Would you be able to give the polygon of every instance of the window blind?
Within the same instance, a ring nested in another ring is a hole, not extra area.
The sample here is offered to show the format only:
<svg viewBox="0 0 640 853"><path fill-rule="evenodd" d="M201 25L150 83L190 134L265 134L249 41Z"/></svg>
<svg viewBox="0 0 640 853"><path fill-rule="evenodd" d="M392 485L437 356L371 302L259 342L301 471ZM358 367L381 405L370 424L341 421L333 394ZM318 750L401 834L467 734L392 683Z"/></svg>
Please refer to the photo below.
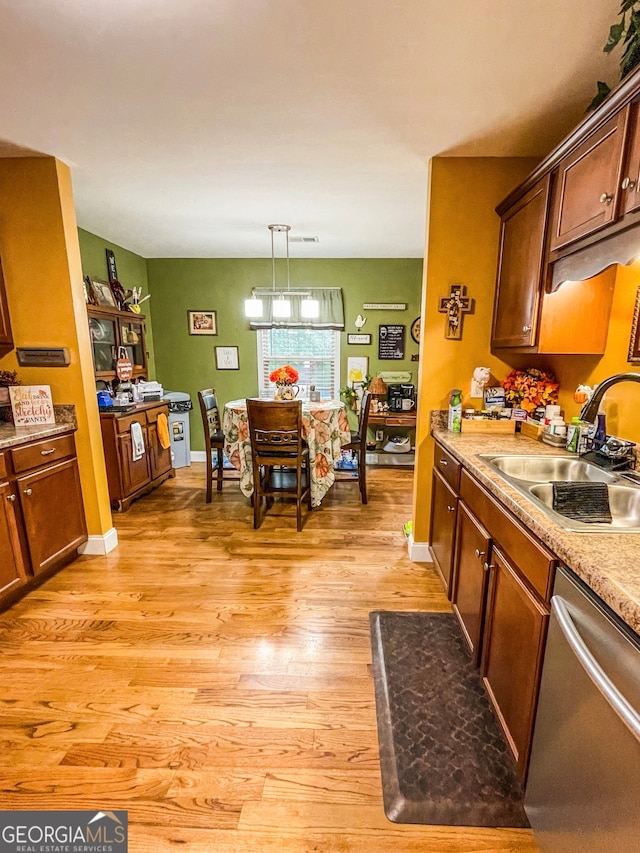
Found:
<svg viewBox="0 0 640 853"><path fill-rule="evenodd" d="M258 330L258 351L259 393L260 397L274 397L275 385L268 378L273 369L287 364L298 370L300 391L305 397L312 384L324 399L338 399L339 393L340 335L338 331L327 329L307 329L274 328Z"/></svg>

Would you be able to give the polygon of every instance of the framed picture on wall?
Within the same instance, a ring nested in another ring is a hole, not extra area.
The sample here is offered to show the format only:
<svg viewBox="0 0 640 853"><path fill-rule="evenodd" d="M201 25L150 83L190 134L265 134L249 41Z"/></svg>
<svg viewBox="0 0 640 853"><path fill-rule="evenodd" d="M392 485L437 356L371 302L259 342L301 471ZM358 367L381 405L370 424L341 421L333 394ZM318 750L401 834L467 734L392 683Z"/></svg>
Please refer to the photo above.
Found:
<svg viewBox="0 0 640 853"><path fill-rule="evenodd" d="M640 287L638 287L636 293L629 348L627 361L631 363L640 363Z"/></svg>
<svg viewBox="0 0 640 853"><path fill-rule="evenodd" d="M215 346L216 368L219 370L238 370L239 368L238 346Z"/></svg>
<svg viewBox="0 0 640 853"><path fill-rule="evenodd" d="M97 305L103 307L117 308L115 297L109 283L95 278L90 278L90 285Z"/></svg>
<svg viewBox="0 0 640 853"><path fill-rule="evenodd" d="M190 310L188 313L188 327L190 335L218 335L216 311L206 311Z"/></svg>

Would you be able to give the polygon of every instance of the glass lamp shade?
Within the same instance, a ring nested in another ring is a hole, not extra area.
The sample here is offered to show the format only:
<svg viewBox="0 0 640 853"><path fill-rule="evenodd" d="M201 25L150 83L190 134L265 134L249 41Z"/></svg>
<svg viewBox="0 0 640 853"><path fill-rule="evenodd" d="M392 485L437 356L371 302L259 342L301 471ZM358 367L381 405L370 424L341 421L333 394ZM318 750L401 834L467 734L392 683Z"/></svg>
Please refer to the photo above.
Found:
<svg viewBox="0 0 640 853"><path fill-rule="evenodd" d="M244 301L245 316L249 318L261 318L263 315L263 304L262 300L253 297Z"/></svg>
<svg viewBox="0 0 640 853"><path fill-rule="evenodd" d="M291 304L289 300L282 297L281 298L273 300L272 307L272 311L273 317L281 319L290 317L291 313Z"/></svg>
<svg viewBox="0 0 640 853"><path fill-rule="evenodd" d="M300 302L300 311L303 318L311 319L319 317L319 304L318 300L307 297Z"/></svg>

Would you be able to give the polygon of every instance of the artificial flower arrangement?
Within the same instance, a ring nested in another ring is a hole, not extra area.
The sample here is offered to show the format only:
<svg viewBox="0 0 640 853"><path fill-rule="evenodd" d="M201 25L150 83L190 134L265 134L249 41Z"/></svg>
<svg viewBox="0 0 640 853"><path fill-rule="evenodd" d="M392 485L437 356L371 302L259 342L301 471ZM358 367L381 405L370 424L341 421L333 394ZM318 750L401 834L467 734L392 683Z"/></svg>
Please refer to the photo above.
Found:
<svg viewBox="0 0 640 853"><path fill-rule="evenodd" d="M536 368L531 368L524 370L512 370L501 384L505 390L507 405L525 410L529 414L533 413L536 408L557 403L559 384L552 373L543 371Z"/></svg>
<svg viewBox="0 0 640 853"><path fill-rule="evenodd" d="M298 382L299 376L298 371L288 364L275 369L269 376L270 381L280 385L292 385Z"/></svg>

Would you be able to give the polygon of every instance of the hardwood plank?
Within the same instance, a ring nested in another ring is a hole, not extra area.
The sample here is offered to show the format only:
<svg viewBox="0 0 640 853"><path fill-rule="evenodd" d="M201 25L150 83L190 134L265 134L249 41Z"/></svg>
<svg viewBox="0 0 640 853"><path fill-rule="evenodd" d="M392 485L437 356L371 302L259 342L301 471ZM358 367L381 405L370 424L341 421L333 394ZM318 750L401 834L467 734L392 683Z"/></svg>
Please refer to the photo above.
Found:
<svg viewBox="0 0 640 853"><path fill-rule="evenodd" d="M81 557L0 616L0 806L13 808L127 808L132 853L168 853L179 846L188 853L372 853L538 853L530 831L395 825L385 818L382 806L368 620L371 609L451 611L434 568L409 562L402 527L411 514L412 472L378 468L369 471L369 504L364 508L352 483L334 488L297 534L292 507L278 506L254 532L250 504L232 482L208 506L204 499L204 464L194 464L115 518L120 545L111 555Z"/></svg>

